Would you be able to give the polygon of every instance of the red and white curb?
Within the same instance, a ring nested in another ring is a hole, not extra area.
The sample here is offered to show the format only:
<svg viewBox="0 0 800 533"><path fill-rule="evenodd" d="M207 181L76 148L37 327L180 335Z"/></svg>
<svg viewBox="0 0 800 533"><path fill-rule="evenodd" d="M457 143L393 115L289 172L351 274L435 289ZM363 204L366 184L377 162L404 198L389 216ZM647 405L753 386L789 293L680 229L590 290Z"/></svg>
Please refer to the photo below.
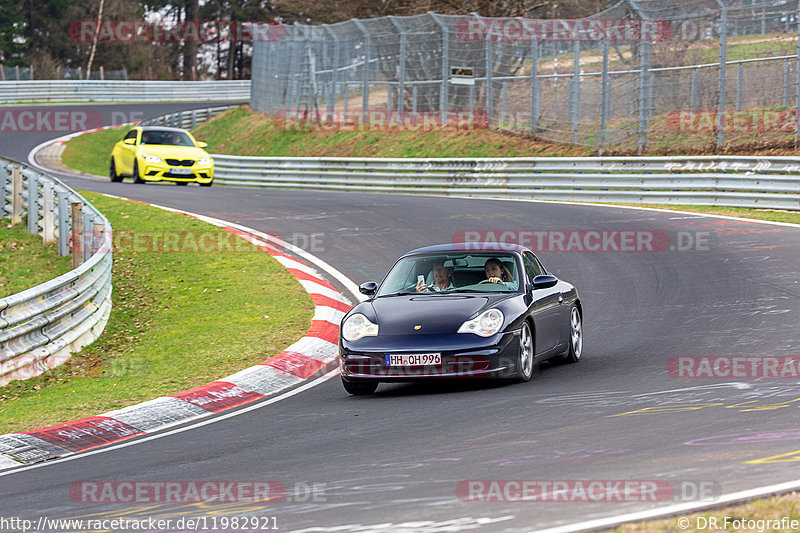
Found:
<svg viewBox="0 0 800 533"><path fill-rule="evenodd" d="M339 322L352 306L348 299L323 278L317 270L281 250L292 247L269 235L221 220L151 204L145 204L199 219L227 230L247 240L268 253L290 271L309 294L316 306L310 329L304 337L264 362L210 383L121 409L38 430L0 435L0 470L57 458L154 432L193 420L236 408L260 400L303 382L325 375L337 367Z"/></svg>

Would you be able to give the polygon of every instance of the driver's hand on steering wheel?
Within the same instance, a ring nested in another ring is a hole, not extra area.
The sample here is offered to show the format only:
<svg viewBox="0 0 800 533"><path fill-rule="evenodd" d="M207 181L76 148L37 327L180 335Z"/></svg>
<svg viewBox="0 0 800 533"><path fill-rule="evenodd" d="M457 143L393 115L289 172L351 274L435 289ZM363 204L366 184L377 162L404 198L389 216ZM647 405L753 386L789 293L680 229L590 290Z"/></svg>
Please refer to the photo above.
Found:
<svg viewBox="0 0 800 533"><path fill-rule="evenodd" d="M489 277L488 280L489 282L494 283L502 283L502 281L500 277Z"/></svg>

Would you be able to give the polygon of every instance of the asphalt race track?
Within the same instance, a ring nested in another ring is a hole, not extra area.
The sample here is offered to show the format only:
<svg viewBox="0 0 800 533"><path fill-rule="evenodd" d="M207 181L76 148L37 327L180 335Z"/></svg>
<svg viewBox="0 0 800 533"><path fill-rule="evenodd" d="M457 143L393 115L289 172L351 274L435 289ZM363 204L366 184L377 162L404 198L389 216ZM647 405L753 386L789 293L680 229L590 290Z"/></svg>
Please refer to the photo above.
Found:
<svg viewBox="0 0 800 533"><path fill-rule="evenodd" d="M438 531L442 530L533 531L800 479L799 379L763 379L745 376L711 379L675 378L666 370L669 359L681 356L798 356L800 229L666 212L516 201L460 199L403 195L120 184L70 177L64 180L75 188L103 192L217 217L285 237L344 272L354 283L380 279L400 253L420 246L451 241L464 231L543 231L652 232L659 251L539 252L547 268L578 287L584 307L584 360L572 366L543 365L531 383L382 384L373 397L350 397L335 376L295 395L201 427L70 460L0 475L0 517L99 518L261 517L284 531ZM276 503L185 504L96 504L70 496L71 485L86 481L177 481L278 481L289 490L286 498ZM500 480L500 487L515 487L502 480L646 481L671 485L674 491L654 502L608 496L601 502L570 493L572 501L469 501L464 490L470 480ZM25 161L30 148L47 139L47 134L1 136L1 154ZM181 108L182 104L149 105L146 116Z"/></svg>

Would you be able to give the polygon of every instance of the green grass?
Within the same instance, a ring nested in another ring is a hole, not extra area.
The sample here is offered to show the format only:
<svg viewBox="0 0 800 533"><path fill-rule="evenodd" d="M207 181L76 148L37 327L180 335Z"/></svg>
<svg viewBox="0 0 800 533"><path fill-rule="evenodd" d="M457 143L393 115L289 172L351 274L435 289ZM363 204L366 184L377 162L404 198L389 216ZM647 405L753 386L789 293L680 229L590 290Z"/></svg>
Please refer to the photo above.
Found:
<svg viewBox="0 0 800 533"><path fill-rule="evenodd" d="M28 234L25 221L11 227L11 220L0 218L0 298L8 296L50 280L71 270L71 257L59 257L57 244L45 244L40 236Z"/></svg>
<svg viewBox="0 0 800 533"><path fill-rule="evenodd" d="M701 213L736 217L770 221L800 224L800 212L766 209L755 209L736 207L723 207L680 205L658 204L614 204L617 205L627 205L635 207L648 207L666 209L670 209L678 211L688 211Z"/></svg>
<svg viewBox="0 0 800 533"><path fill-rule="evenodd" d="M100 413L207 383L268 359L305 334L313 314L312 300L287 270L264 252L250 246L232 248L241 252L193 253L186 235L210 235L232 242L229 233L191 218L135 203L82 192L112 223L119 249L114 256L113 310L105 331L95 343L74 355L71 361L41 377L0 386L0 433L30 430ZM151 240L142 238L139 249L131 251L131 235L164 235L163 227L180 236L182 253L152 253L143 251Z"/></svg>
<svg viewBox="0 0 800 533"><path fill-rule="evenodd" d="M130 126L123 126L99 131L79 136L67 142L62 156L62 162L69 167L83 172L100 176L108 176L110 155L115 143L119 141L130 128Z"/></svg>

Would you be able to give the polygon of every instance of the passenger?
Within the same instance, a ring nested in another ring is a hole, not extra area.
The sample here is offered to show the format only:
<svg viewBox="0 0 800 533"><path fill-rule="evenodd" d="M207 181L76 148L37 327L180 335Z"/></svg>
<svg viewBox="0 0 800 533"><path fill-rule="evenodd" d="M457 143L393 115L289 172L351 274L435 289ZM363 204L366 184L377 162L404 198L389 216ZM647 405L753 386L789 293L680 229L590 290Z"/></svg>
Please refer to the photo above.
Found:
<svg viewBox="0 0 800 533"><path fill-rule="evenodd" d="M455 289L451 278L453 269L450 267L445 267L444 260L436 260L433 265L433 274L434 282L431 286L427 286L423 280L418 281L416 288L417 292L438 292Z"/></svg>
<svg viewBox="0 0 800 533"><path fill-rule="evenodd" d="M491 283L502 283L507 287L515 290L518 286L510 271L502 261L496 258L490 258L485 262L484 269L487 277L487 281Z"/></svg>

